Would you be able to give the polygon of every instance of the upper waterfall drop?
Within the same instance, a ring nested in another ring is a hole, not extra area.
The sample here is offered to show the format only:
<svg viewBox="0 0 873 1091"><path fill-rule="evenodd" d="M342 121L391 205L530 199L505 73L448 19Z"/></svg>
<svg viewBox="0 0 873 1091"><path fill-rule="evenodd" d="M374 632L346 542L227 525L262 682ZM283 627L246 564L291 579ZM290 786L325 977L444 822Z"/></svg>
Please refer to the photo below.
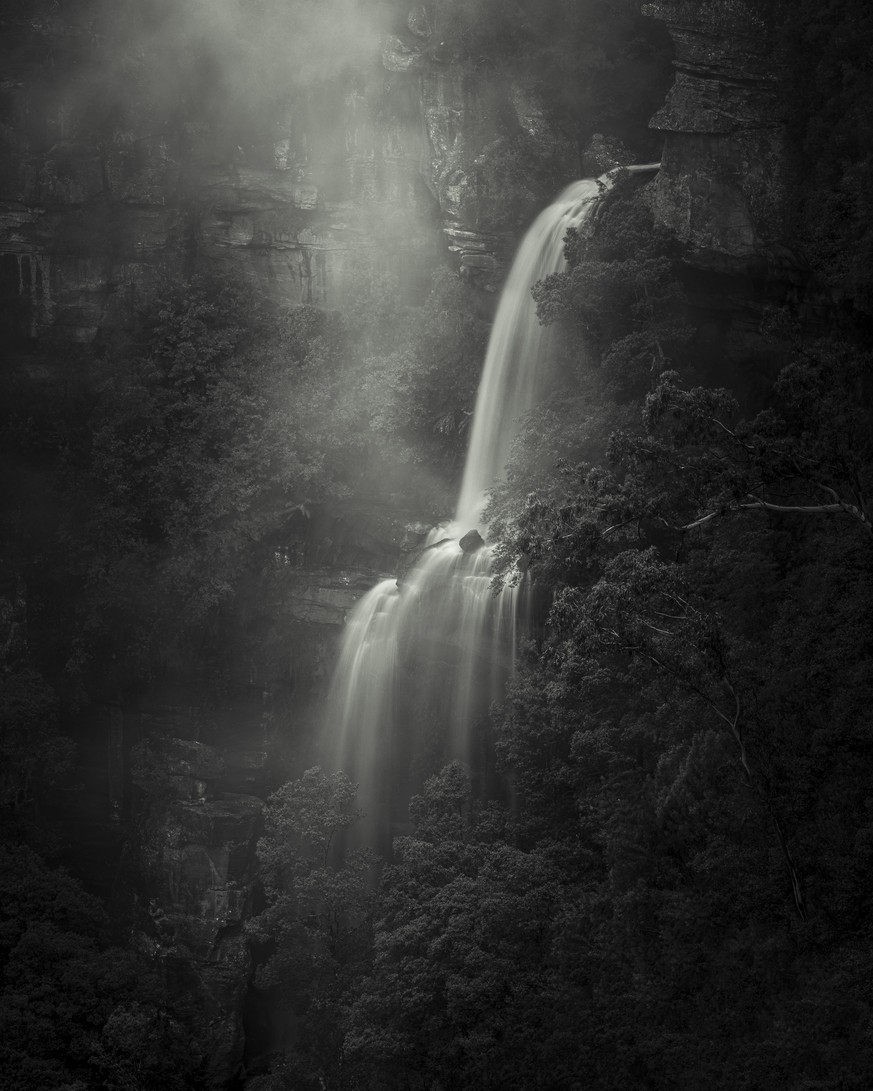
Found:
<svg viewBox="0 0 873 1091"><path fill-rule="evenodd" d="M563 240L568 228L579 225L589 215L608 182L603 179L584 179L571 184L537 218L527 232L517 252L501 296L488 345L473 418L473 426L455 518L461 527L482 527L481 515L486 493L502 472L521 417L534 406L541 369L545 331L538 321L530 293L532 285L550 274L560 272L564 265Z"/></svg>

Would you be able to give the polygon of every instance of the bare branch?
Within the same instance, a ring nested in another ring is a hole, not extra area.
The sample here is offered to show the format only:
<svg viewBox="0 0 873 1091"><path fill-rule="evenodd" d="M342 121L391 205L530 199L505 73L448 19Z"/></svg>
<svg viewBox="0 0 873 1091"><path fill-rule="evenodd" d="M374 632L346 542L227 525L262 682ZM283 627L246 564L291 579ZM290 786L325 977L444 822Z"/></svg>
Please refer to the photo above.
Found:
<svg viewBox="0 0 873 1091"><path fill-rule="evenodd" d="M834 501L840 502L839 494L831 487L819 482L812 482L813 485L821 489L831 496Z"/></svg>
<svg viewBox="0 0 873 1091"><path fill-rule="evenodd" d="M758 508L783 513L821 514L836 513L842 512L850 515L864 526L868 533L873 534L873 527L863 511L855 505L842 501L830 504L810 505L780 505L748 494L752 503L739 505L743 509L751 509Z"/></svg>
<svg viewBox="0 0 873 1091"><path fill-rule="evenodd" d="M677 528L681 531L689 530L705 524L715 518L720 514L718 511L714 511L688 524L683 525Z"/></svg>
<svg viewBox="0 0 873 1091"><path fill-rule="evenodd" d="M754 449L753 445L748 444L742 441L737 437L736 433L721 422L718 418L712 417L708 418L710 422L715 424L719 427L733 439L737 443L748 451L753 451Z"/></svg>
<svg viewBox="0 0 873 1091"><path fill-rule="evenodd" d="M827 504L801 505L780 504L760 498L751 493L747 493L750 502L737 505L739 510L765 510L780 513L820 514L833 514L844 513L849 515L864 526L868 533L873 534L873 526L863 507L840 500L837 493L828 486L815 483L838 499L833 503ZM672 528L682 532L690 530L708 523L724 512L713 511L689 523Z"/></svg>
<svg viewBox="0 0 873 1091"><path fill-rule="evenodd" d="M662 629L647 621L642 621L642 624L653 631L665 636L674 636L675 634L671 631Z"/></svg>
<svg viewBox="0 0 873 1091"><path fill-rule="evenodd" d="M604 538L613 531L628 525L638 520L638 516L633 516L617 524L615 524L605 529L601 534L601 538Z"/></svg>

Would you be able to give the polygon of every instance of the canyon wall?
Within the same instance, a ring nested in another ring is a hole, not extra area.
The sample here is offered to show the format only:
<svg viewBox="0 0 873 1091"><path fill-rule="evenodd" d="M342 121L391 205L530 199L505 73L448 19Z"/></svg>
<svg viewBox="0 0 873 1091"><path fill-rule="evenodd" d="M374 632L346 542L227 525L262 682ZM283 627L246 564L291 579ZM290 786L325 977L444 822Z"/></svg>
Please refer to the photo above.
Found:
<svg viewBox="0 0 873 1091"><path fill-rule="evenodd" d="M556 186L603 161L583 151L523 85L503 75L494 80L441 54L425 6L412 7L406 24L385 39L369 70L295 89L292 100L274 102L249 135L196 99L159 109L148 85L149 52L130 58L111 89L125 104L100 113L90 73L105 61L97 5L80 0L62 5L41 3L0 12L0 54L5 74L0 111L0 294L7 325L25 339L91 342L105 332L132 327L136 312L167 279L199 269L234 271L280 302L338 306L355 256L393 273L412 293L424 290L430 271L447 248L464 277L493 291L499 285L505 260L523 224L506 221L507 194L498 191L488 165L503 135L510 130L547 158ZM650 125L665 136L655 202L658 221L687 245L695 263L716 270L785 269L793 260L786 243L786 133L779 100L781 58L773 4L750 0L657 0L643 5L644 14L665 24L675 46L675 83Z"/></svg>
<svg viewBox="0 0 873 1091"><path fill-rule="evenodd" d="M135 332L138 312L169 280L201 271L224 271L249 282L280 303L341 307L348 282L361 269L392 273L412 299L421 297L434 267L449 254L461 276L481 290L496 292L521 225L504 214L504 198L485 166L507 126L549 161L541 178L569 182L582 171L583 152L522 88L505 77L495 84L441 55L424 7L416 6L363 75L352 79L332 77L276 106L247 140L199 102L158 109L142 87L147 55L126 57L124 109L101 111L84 86L105 52L92 3L45 3L0 12L0 303L5 341L25 353L41 347L97 346ZM226 693L211 698L149 692L105 723L109 760L99 782L105 823L125 823L126 835L113 838L136 942L164 967L208 1032L211 1082L218 1087L238 1070L243 1050L242 999L251 964L244 933L256 879L255 847L263 798L279 777L300 772L307 755L288 740L289 716L297 739L307 739L346 613L376 577L396 570L400 556L420 544L423 529L415 513L367 511L351 505L314 514L277 548L277 598L268 611L248 618L245 640L228 668ZM723 315L713 327L747 342L770 288L782 295L799 281L794 256L785 244L786 134L778 110L779 48L766 5L741 0L656 0L644 12L666 24L676 47L676 82L651 125L664 136L661 172L650 188L657 221L685 245L686 262L709 277L706 304ZM587 150L586 164L597 172L617 162L607 134ZM17 589L4 616L20 613Z"/></svg>
<svg viewBox="0 0 873 1091"><path fill-rule="evenodd" d="M9 335L26 340L88 343L134 326L136 311L154 297L165 280L201 270L233 272L281 303L335 307L341 303L350 258L365 254L377 268L389 268L412 291L423 291L439 245L436 207L418 171L427 154L421 125L393 115L376 122L363 83L332 78L295 90L293 101L275 104L248 139L226 118L214 114L208 99L156 104L151 72L160 60L133 39L111 46L102 32L100 5L81 2L5 7L0 16L0 60L5 74L0 119L0 293ZM122 73L106 75L109 52ZM110 109L100 97L116 98Z"/></svg>
<svg viewBox="0 0 873 1091"><path fill-rule="evenodd" d="M649 125L664 136L660 170L649 191L655 220L683 248L679 273L691 305L701 372L711 382L731 387L754 402L776 377L771 347L764 331L767 308L789 305L812 328L828 321L829 307L818 286L812 283L797 239L792 237L792 206L796 193L797 153L786 115L786 14L778 0L653 0L643 4L643 13L664 23L674 45L675 81ZM706 371L710 359L718 360L717 374Z"/></svg>
<svg viewBox="0 0 873 1091"><path fill-rule="evenodd" d="M675 46L675 80L665 102L652 119L651 126L664 134L662 165L656 184L655 208L657 221L688 246L690 258L696 265L741 273L763 266L781 266L792 257L786 246L787 135L780 102L779 82L783 72L773 6L750 0L658 0L643 5L645 13L665 22Z"/></svg>
<svg viewBox="0 0 873 1091"><path fill-rule="evenodd" d="M281 303L340 307L352 265L363 260L374 270L392 272L413 299L426 289L430 272L447 246L464 276L494 291L519 226L501 221L501 200L481 176L481 152L496 140L496 114L511 111L517 124L555 161L556 176L571 179L578 171L578 155L570 139L551 125L540 108L513 84L497 86L434 55L428 19L416 8L398 35L389 36L369 69L351 77L328 74L265 108L249 126L217 113L206 97L156 104L150 73L160 60L130 39L107 43L100 3L6 5L0 16L0 60L5 74L0 109L0 296L7 336L26 342L88 343L134 328L137 312L168 279L202 270L230 272Z"/></svg>

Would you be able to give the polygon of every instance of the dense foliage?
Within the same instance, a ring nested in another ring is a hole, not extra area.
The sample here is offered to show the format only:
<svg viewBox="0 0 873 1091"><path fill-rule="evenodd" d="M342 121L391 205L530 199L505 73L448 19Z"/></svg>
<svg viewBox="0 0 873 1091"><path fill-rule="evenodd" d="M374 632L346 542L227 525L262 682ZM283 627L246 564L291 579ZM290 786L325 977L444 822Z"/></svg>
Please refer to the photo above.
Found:
<svg viewBox="0 0 873 1091"><path fill-rule="evenodd" d="M0 875L2 879L2 916L0 920L0 1058L4 1087L16 1091L62 1087L77 1091L148 1091L153 1088L182 1089L195 1086L197 1074L189 1037L173 1009L173 1002L144 959L110 943L108 924L102 906L63 871L51 869L27 847L0 846Z"/></svg>
<svg viewBox="0 0 873 1091"><path fill-rule="evenodd" d="M493 713L493 769L433 768L382 871L356 844L355 788L343 774L310 769L269 796L260 846L261 904L247 931L258 961L251 988L275 1016L274 1050L247 1083L252 1091L506 1088L862 1091L872 1072L873 602L871 361L856 312L870 314L868 11L862 5L808 2L785 13L786 109L802 178L793 195L797 237L813 271L845 307L838 333L810 335L791 315L768 313L747 389L722 387L719 346L694 334L694 307L676 276L683 254L659 233L634 179L620 179L591 231L567 236L568 270L535 286L539 317L555 327L563 365L547 398L527 421L489 511L501 585L526 574L545 606L505 700ZM198 1046L166 987L113 930L99 903L55 863L62 838L46 803L75 773L75 751L64 730L74 712L176 672L214 684L213 653L234 643L238 601L271 602L277 550L318 505L354 499L445 512L462 457L487 330L464 285L442 270L421 305L408 304L396 281L361 261L341 315L303 306L280 314L228 281L194 278L170 285L145 315L136 343L79 354L82 376L42 385L37 358L3 375L2 464L4 549L0 729L0 1053L6 1087L75 1091L198 1087ZM497 107L512 91L565 126L577 148L598 128L637 140L665 74L665 45L632 3L432 0L429 59L462 62L470 77L494 79ZM518 122L523 108L488 121L474 154L492 228L520 225L561 173L550 148ZM180 92L216 89L216 111L246 89L219 86L205 62ZM500 776L506 788L495 801L481 787ZM260 22L240 38L244 50L259 42ZM267 71L288 68L279 47ZM253 121L242 109L229 130ZM259 83L259 109L273 92Z"/></svg>
<svg viewBox="0 0 873 1091"><path fill-rule="evenodd" d="M26 368L6 373L2 432L5 550L0 715L0 816L3 824L8 944L2 957L4 1067L17 1074L9 1087L143 1088L196 1086L199 1049L165 989L137 954L114 943L101 907L55 866L66 832L51 821L69 805L81 775L68 727L96 705L121 700L149 681L183 675L214 688L245 620L235 614L241 601L249 615L276 592L276 551L319 503L355 496L376 503L395 500L439 513L464 444L486 328L456 278L438 273L429 296L418 306L400 303L398 285L364 267L350 284L349 308L341 315L303 306L279 314L228 281L197 278L170 286L142 317L141 337L131 345L81 356L89 381L50 387L33 382ZM284 928L297 944L305 936L312 949L305 959L290 940L259 973L258 983L272 999L290 964L323 996L312 1012L296 998L288 1004L325 1058L335 1046L331 946L305 914ZM311 902L332 896L334 907L351 896L348 868L331 896L328 870L313 868L304 885ZM73 922L50 908L61 897L78 905ZM260 927L275 926L289 904L285 900ZM270 834L283 837L292 818L284 814ZM314 1064L301 1048L300 1072L311 1073ZM46 912L35 913L33 898L45 895Z"/></svg>
<svg viewBox="0 0 873 1091"><path fill-rule="evenodd" d="M307 515L314 504L348 498L401 504L437 514L447 508L450 482L465 446L485 328L456 278L440 272L421 307L400 304L397 284L362 268L343 315L303 306L281 315L228 282L199 279L172 286L144 317L144 337L130 350L99 356L92 362L92 389L71 406L67 390L32 392L45 398L31 407L27 378L13 373L3 439L7 460L4 518L17 552L9 566L27 593L31 658L79 702L186 664L232 606L240 586L267 594L274 550L295 515Z"/></svg>
<svg viewBox="0 0 873 1091"><path fill-rule="evenodd" d="M395 840L351 974L335 1004L338 1053L326 1072L338 1087L483 1088L862 1088L873 1063L868 1017L870 994L870 723L873 581L869 496L873 463L869 355L849 339L805 337L783 314L765 314L762 333L774 379L763 407L744 412L730 390L701 384L692 306L678 286L670 243L652 235L646 205L629 180L617 187L592 236L568 238L569 268L535 289L542 317L562 327L564 367L552 395L519 437L506 484L495 491L490 512L505 581L524 570L550 598L547 622L530 643L504 707L495 711L496 761L512 783L513 808L485 799L458 763L435 773L409 807L414 831ZM719 348L708 345L707 376ZM297 1086L276 1072L274 1087Z"/></svg>
<svg viewBox="0 0 873 1091"><path fill-rule="evenodd" d="M264 835L258 849L268 907L250 924L250 934L265 945L265 953L254 983L297 1029L294 1042L283 1054L281 1066L269 1076L253 1081L251 1086L262 1091L281 1086L318 1086L319 1077L337 1072L342 1044L340 1017L344 993L360 972L361 961L367 957L371 932L371 883L372 853L364 850L346 852L343 867L336 866L343 835L360 816L354 809L355 788L343 773L325 774L317 767L306 771L301 780L285 785L270 797L266 810Z"/></svg>
<svg viewBox="0 0 873 1091"><path fill-rule="evenodd" d="M3 667L0 709L0 752L2 759L0 806L0 1065L4 1087L13 1091L64 1088L74 1091L107 1091L192 1088L198 1085L197 1054L172 999L147 958L118 944L102 904L53 861L62 842L61 832L47 817L47 803L74 771L72 742L58 731L58 695L19 655L13 654Z"/></svg>

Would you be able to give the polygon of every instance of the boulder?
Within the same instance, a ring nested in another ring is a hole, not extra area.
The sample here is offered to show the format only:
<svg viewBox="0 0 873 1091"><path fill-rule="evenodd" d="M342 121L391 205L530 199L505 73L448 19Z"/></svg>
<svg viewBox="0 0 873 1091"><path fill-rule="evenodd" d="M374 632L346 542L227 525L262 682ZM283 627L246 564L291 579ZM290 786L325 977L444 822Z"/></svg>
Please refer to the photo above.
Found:
<svg viewBox="0 0 873 1091"><path fill-rule="evenodd" d="M475 553L485 545L485 542L478 530L474 528L467 532L459 541L459 545L462 551L468 554Z"/></svg>

